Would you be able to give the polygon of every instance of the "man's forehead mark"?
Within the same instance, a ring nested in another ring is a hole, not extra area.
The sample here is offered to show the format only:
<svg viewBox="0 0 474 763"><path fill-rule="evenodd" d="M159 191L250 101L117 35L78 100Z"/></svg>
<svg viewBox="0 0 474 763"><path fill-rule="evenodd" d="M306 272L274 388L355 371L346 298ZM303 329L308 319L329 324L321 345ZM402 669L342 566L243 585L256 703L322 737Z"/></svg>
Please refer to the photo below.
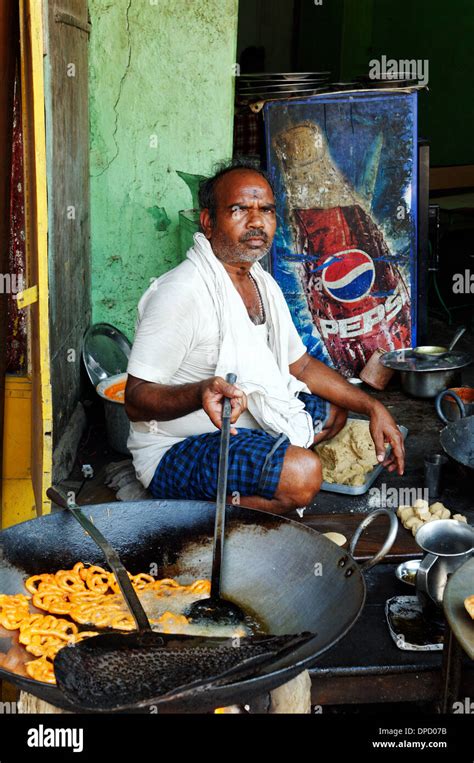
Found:
<svg viewBox="0 0 474 763"><path fill-rule="evenodd" d="M236 206L240 206L245 207L246 205L246 200L242 199L231 202L225 208L231 209ZM258 199L260 206L267 208L275 209L276 207L275 203L271 202L267 202L263 200Z"/></svg>

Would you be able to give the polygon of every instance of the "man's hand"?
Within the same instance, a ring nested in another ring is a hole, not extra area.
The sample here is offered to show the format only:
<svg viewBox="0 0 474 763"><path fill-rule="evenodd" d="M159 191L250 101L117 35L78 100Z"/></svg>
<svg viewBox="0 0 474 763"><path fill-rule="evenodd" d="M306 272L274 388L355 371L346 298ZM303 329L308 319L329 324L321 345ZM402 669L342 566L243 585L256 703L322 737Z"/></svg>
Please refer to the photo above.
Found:
<svg viewBox="0 0 474 763"><path fill-rule="evenodd" d="M392 472L397 469L399 475L403 475L405 456L404 443L402 435L390 413L381 403L377 403L373 408L370 414L370 424L369 429L376 448L377 459ZM391 444L391 453L387 458L385 455L386 443Z"/></svg>
<svg viewBox="0 0 474 763"><path fill-rule="evenodd" d="M235 423L243 411L247 409L247 398L244 392L234 385L230 384L222 377L214 377L202 382L202 391L201 395L202 407L209 417L214 425L220 429L222 425L222 406L223 398L226 397L230 399L232 409L231 418L231 424ZM231 426L230 430L231 434L237 434L237 429Z"/></svg>
<svg viewBox="0 0 474 763"><path fill-rule="evenodd" d="M342 408L370 416L370 432L375 445L378 460L391 471L397 470L402 476L404 468L404 445L403 438L392 416L382 404L349 383L338 373L338 372L305 353L299 360L289 366L289 372L306 383L311 392ZM385 459L385 448L387 443L391 445L392 451L389 457Z"/></svg>

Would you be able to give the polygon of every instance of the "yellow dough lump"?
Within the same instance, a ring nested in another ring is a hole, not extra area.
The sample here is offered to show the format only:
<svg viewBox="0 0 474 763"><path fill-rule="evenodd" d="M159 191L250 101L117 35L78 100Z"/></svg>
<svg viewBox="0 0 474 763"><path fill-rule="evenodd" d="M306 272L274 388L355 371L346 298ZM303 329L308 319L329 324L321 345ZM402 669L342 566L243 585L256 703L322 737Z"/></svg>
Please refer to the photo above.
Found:
<svg viewBox="0 0 474 763"><path fill-rule="evenodd" d="M401 505L398 508L396 513L405 528L411 531L414 537L420 527L425 524L440 519L451 519L467 523L466 517L460 514L456 514L451 517L451 511L444 506L441 502L436 502L430 505L425 501L421 499L417 499L412 507Z"/></svg>
<svg viewBox="0 0 474 763"><path fill-rule="evenodd" d="M315 449L321 460L323 479L327 482L355 486L364 484L367 474L378 464L374 445L369 430L369 422L361 420L349 420L344 428L333 438L329 441L316 446Z"/></svg>

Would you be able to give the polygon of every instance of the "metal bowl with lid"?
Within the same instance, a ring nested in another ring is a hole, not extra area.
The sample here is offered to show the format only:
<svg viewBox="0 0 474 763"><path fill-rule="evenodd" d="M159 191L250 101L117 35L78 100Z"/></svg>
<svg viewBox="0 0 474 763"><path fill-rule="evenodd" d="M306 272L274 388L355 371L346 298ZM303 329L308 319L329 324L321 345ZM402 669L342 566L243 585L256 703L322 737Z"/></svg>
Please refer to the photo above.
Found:
<svg viewBox="0 0 474 763"><path fill-rule="evenodd" d="M385 353L380 359L382 365L400 372L402 390L415 397L426 398L433 398L440 392L450 386L459 370L469 365L472 361L472 357L467 352L451 351L437 358L421 357L415 352L413 347Z"/></svg>

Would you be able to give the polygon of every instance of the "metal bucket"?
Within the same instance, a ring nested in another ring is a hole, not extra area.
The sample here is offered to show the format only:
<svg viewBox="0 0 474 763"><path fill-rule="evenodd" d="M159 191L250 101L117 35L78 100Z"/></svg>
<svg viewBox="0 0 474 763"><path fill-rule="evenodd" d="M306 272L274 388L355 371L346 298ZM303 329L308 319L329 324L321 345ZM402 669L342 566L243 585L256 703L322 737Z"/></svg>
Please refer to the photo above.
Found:
<svg viewBox="0 0 474 763"><path fill-rule="evenodd" d="M125 410L124 399L114 399L107 395L107 391L115 385L119 384L127 379L127 373L113 375L102 381L96 387L97 394L103 399L107 437L110 446L118 452L126 455L130 455L127 443L130 427L130 422Z"/></svg>

